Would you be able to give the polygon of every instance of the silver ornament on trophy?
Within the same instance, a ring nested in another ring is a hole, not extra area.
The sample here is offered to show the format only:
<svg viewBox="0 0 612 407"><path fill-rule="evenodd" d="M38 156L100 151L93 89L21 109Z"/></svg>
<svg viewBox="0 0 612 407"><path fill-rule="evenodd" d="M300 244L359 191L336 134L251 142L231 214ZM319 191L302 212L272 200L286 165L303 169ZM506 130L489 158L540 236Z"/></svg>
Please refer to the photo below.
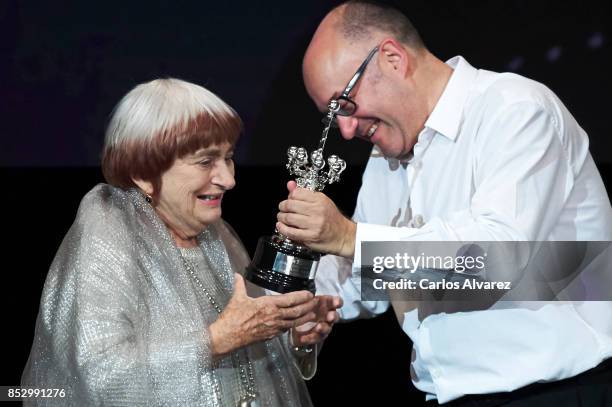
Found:
<svg viewBox="0 0 612 407"><path fill-rule="evenodd" d="M321 254L289 239L276 231L274 235L261 237L258 242L255 254L245 273L245 278L258 286L280 293L304 290L315 292L315 285L314 280ZM292 146L287 150L288 160L286 167L291 175L296 175L297 186L314 191L322 191L326 185L331 184L338 181L341 173L346 169L346 161L333 154L327 160L327 170L323 152L329 131L334 123L335 116L340 107L336 100L331 100L328 106L328 111L323 121L325 125L318 147L309 154L305 148Z"/></svg>

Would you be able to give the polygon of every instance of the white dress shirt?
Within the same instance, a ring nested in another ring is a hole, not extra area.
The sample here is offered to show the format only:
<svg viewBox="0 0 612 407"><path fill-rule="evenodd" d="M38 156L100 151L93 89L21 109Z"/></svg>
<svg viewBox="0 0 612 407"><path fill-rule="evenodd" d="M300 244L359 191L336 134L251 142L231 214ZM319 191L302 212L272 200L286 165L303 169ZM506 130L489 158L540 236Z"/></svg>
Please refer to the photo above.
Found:
<svg viewBox="0 0 612 407"><path fill-rule="evenodd" d="M604 185L588 150L588 137L558 98L544 85L512 73L497 73L473 68L460 56L446 62L455 70L419 136L411 159L404 163L382 157L375 147L367 164L354 216L357 226L354 263L332 255L322 259L316 279L318 293L338 294L345 298L340 317L347 320L384 312L390 304L383 301L361 301L359 270L361 241L556 241L612 240L612 210ZM612 356L612 302L535 302L500 303L484 311L439 313L420 318L417 308L400 311L398 316L403 329L414 342L412 369L414 386L443 403L465 395L511 391L534 382L558 380L576 375Z"/></svg>

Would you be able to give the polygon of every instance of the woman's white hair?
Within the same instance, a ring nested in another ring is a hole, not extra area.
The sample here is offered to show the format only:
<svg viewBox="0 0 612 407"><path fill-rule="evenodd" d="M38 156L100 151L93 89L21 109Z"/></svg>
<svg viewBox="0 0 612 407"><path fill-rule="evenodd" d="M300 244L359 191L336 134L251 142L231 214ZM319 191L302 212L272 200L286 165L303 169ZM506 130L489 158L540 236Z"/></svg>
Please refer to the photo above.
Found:
<svg viewBox="0 0 612 407"><path fill-rule="evenodd" d="M107 181L112 185L127 188L135 186L133 179L151 180L155 185L163 172L170 168L175 159L211 145L227 142L234 146L242 129L242 124L236 112L216 95L203 87L178 79L169 78L155 80L137 86L121 99L114 111L106 132L104 149L102 156L102 170Z"/></svg>
<svg viewBox="0 0 612 407"><path fill-rule="evenodd" d="M213 118L219 115L236 115L235 111L215 94L201 86L178 79L173 78L157 79L150 82L138 85L123 97L115 109L105 135L105 146L116 146L121 142L138 139L149 140L161 133L165 133L179 125L189 123L204 112Z"/></svg>

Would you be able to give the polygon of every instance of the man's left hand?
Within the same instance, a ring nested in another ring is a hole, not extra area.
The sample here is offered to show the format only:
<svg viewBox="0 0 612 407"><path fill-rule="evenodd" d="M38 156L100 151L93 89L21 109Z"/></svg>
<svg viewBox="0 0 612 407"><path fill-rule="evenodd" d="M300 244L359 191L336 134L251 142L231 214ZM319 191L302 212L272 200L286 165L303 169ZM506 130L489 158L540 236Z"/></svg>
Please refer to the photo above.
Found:
<svg viewBox="0 0 612 407"><path fill-rule="evenodd" d="M352 258L354 254L356 224L341 213L333 202L325 194L297 187L295 181L291 181L286 185L290 193L288 199L283 201L279 205L279 212L277 216L278 221L276 225L278 232L291 239L302 243L314 250L326 253Z"/></svg>

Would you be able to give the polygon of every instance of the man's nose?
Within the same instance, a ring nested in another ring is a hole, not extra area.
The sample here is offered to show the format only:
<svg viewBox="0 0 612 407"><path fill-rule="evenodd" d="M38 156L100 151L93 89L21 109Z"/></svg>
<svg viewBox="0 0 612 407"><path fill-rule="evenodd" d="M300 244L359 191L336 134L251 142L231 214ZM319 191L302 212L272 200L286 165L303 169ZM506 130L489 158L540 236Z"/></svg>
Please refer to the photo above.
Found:
<svg viewBox="0 0 612 407"><path fill-rule="evenodd" d="M336 116L337 123L341 133L343 137L347 140L349 140L356 136L358 125L358 119L354 117L350 116Z"/></svg>

